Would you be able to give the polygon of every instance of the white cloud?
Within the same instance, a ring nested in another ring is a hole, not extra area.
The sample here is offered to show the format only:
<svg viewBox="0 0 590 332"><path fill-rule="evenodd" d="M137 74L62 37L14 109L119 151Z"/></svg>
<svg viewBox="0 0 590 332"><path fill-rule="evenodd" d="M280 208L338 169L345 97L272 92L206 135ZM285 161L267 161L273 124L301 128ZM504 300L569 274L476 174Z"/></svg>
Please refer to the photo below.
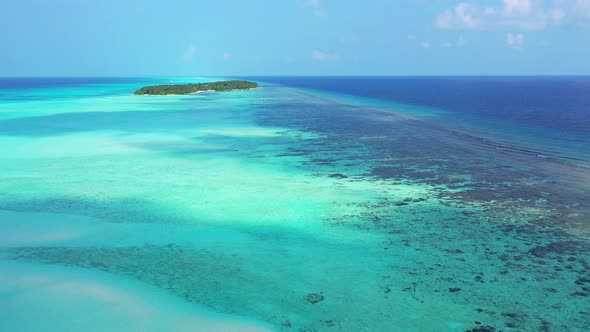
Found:
<svg viewBox="0 0 590 332"><path fill-rule="evenodd" d="M586 18L590 19L590 0L576 0L574 7L577 13L582 16Z"/></svg>
<svg viewBox="0 0 590 332"><path fill-rule="evenodd" d="M531 14L532 10L532 5L530 0L504 0L503 9L503 14L507 16L512 16L527 15Z"/></svg>
<svg viewBox="0 0 590 332"><path fill-rule="evenodd" d="M436 27L443 29L451 29L455 27L459 27L474 28L479 27L481 23L478 17L481 16L481 10L476 6L463 2L457 5L453 10L447 10L441 14L437 17L435 23Z"/></svg>
<svg viewBox="0 0 590 332"><path fill-rule="evenodd" d="M326 12L321 8L322 6L322 0L308 0L303 2L303 6L306 7L313 9L312 14L317 17L322 17L327 16Z"/></svg>
<svg viewBox="0 0 590 332"><path fill-rule="evenodd" d="M319 8L321 4L321 0L309 0L305 2L305 6L315 8Z"/></svg>
<svg viewBox="0 0 590 332"><path fill-rule="evenodd" d="M497 1L496 6L479 6L475 0L468 0L468 2L460 2L454 8L446 10L437 16L434 23L437 28L442 29L508 29L535 30L542 29L562 24L567 21L574 21L576 17L585 16L590 19L590 0L507 0Z"/></svg>
<svg viewBox="0 0 590 332"><path fill-rule="evenodd" d="M422 47L425 49L429 49L431 46L429 42L428 41L424 41L422 44Z"/></svg>
<svg viewBox="0 0 590 332"><path fill-rule="evenodd" d="M232 59L232 54L228 52L224 52L223 55L223 59L226 61L228 61Z"/></svg>
<svg viewBox="0 0 590 332"><path fill-rule="evenodd" d="M311 58L315 60L322 61L338 60L339 58L339 56L335 54L330 53L317 50L313 50L311 54Z"/></svg>
<svg viewBox="0 0 590 332"><path fill-rule="evenodd" d="M479 14L479 9L472 5L465 3L460 3L455 9L455 16L459 19L461 23L468 27L478 27L480 23L475 14Z"/></svg>
<svg viewBox="0 0 590 332"><path fill-rule="evenodd" d="M407 40L410 41L414 41L416 38L414 35L410 34L407 35Z"/></svg>
<svg viewBox="0 0 590 332"><path fill-rule="evenodd" d="M513 48L518 49L522 47L524 43L524 35L521 33L516 34L510 33L508 33L506 37L506 44Z"/></svg>
<svg viewBox="0 0 590 332"><path fill-rule="evenodd" d="M440 29L449 29L453 27L453 13L449 10L447 10L441 14L437 17L435 22L435 26Z"/></svg>
<svg viewBox="0 0 590 332"><path fill-rule="evenodd" d="M445 48L451 48L453 46L451 42L445 41L447 42L443 42L442 46Z"/></svg>
<svg viewBox="0 0 590 332"><path fill-rule="evenodd" d="M557 25L561 24L566 15L564 11L565 10L563 10L559 8L554 8L556 9L552 9L549 14L550 16L550 18L553 24Z"/></svg>
<svg viewBox="0 0 590 332"><path fill-rule="evenodd" d="M190 45L192 46L189 46L183 55L182 58L183 61L191 61L194 57L196 53L196 48L194 45Z"/></svg>

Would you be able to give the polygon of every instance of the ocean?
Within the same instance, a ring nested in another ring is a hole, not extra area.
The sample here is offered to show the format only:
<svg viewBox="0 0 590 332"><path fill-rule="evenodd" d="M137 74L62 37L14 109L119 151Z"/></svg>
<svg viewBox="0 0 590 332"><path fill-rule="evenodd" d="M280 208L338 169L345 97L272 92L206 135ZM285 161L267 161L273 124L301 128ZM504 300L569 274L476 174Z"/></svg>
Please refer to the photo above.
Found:
<svg viewBox="0 0 590 332"><path fill-rule="evenodd" d="M3 329L17 331L170 331L586 331L590 321L590 77L246 77L261 84L257 90L177 96L133 96L135 90L145 85L210 81L220 78L177 77L139 78L0 78L0 319Z"/></svg>

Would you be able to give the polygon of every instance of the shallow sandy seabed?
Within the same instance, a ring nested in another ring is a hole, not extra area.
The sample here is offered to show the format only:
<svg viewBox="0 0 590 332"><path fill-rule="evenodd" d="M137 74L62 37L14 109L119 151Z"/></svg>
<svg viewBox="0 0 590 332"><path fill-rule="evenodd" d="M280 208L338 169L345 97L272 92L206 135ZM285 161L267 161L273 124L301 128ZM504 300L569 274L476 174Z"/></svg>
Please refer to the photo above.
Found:
<svg viewBox="0 0 590 332"><path fill-rule="evenodd" d="M242 331L253 332L272 331L266 324L248 321L208 311L186 303L157 289L128 279L115 277L104 273L80 269L9 262L0 260L0 317L4 329L12 331L147 331Z"/></svg>

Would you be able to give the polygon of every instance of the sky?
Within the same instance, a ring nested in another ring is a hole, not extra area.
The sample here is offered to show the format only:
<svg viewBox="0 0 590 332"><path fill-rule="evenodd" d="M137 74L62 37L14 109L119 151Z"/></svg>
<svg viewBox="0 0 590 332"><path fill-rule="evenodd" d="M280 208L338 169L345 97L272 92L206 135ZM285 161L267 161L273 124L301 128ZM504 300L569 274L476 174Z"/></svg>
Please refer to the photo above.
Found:
<svg viewBox="0 0 590 332"><path fill-rule="evenodd" d="M326 75L590 75L590 0L253 0L142 0L1 0L0 14L0 76L171 76Z"/></svg>

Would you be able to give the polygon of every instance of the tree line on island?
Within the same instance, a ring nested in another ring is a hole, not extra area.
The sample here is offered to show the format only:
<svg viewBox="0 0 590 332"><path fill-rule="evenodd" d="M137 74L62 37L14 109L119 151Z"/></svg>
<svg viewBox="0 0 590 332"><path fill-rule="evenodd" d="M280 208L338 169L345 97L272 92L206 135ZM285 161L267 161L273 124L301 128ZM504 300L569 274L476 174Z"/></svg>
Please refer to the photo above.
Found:
<svg viewBox="0 0 590 332"><path fill-rule="evenodd" d="M239 80L230 80L228 81L223 81L203 83L175 84L151 86L143 87L133 93L136 95L181 95L209 91L219 92L220 91L248 90L257 88L258 84L254 82Z"/></svg>

